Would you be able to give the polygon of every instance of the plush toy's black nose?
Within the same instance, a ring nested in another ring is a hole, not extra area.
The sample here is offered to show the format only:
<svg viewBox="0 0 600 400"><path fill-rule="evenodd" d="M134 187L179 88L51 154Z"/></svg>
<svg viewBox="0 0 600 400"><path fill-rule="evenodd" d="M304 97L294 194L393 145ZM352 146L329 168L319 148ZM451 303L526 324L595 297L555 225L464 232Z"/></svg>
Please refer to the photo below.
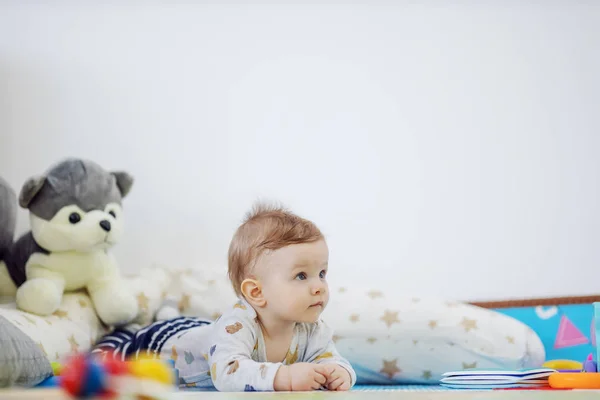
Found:
<svg viewBox="0 0 600 400"><path fill-rule="evenodd" d="M107 220L103 220L99 223L101 227L101 228L107 232L109 232L111 229L111 225L109 221Z"/></svg>

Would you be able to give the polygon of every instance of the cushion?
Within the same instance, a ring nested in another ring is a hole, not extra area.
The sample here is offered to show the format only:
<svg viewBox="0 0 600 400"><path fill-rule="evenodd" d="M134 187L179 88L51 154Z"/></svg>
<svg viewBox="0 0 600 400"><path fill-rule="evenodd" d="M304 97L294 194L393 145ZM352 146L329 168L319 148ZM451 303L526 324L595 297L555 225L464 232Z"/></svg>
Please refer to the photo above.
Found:
<svg viewBox="0 0 600 400"><path fill-rule="evenodd" d="M176 275L169 271L166 267L156 265L151 267L143 268L140 272L124 277L127 283L128 288L132 290L138 300L139 312L135 322L141 325L147 325L153 322L156 313L164 302L173 278L172 275Z"/></svg>
<svg viewBox="0 0 600 400"><path fill-rule="evenodd" d="M13 324L5 318L0 315L0 387L19 386L24 386L31 387L36 385L53 374L50 363L38 345L28 336L24 334Z"/></svg>
<svg viewBox="0 0 600 400"><path fill-rule="evenodd" d="M83 291L64 293L61 305L55 313L49 316L43 317L17 310L15 303L0 305L0 315L14 325L34 342L49 361L64 362L67 356L77 351L87 351L96 340L107 331L98 318L87 293Z"/></svg>
<svg viewBox="0 0 600 400"><path fill-rule="evenodd" d="M186 316L190 316L214 320L220 316L224 310L228 309L238 300L226 275L226 268L219 270L208 268L194 270L177 270L171 271L170 285L168 291L168 299L176 304L180 313Z"/></svg>

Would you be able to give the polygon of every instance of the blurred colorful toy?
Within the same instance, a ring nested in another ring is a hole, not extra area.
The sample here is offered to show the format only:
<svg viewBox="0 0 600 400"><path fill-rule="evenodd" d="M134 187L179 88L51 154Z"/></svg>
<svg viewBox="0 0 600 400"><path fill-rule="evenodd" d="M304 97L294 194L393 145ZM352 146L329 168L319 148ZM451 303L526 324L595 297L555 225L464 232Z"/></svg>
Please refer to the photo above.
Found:
<svg viewBox="0 0 600 400"><path fill-rule="evenodd" d="M557 373L550 375L548 380L551 387L557 389L600 389L600 373L595 373L579 372L577 373Z"/></svg>
<svg viewBox="0 0 600 400"><path fill-rule="evenodd" d="M598 363L593 358L593 354L590 354L577 371L568 371L570 372L559 371L551 375L548 380L549 384L552 388L559 389L600 389L600 373L598 373Z"/></svg>
<svg viewBox="0 0 600 400"><path fill-rule="evenodd" d="M593 356L591 353L583 363L582 372L591 372L595 373L598 372L597 367L597 362L593 360Z"/></svg>
<svg viewBox="0 0 600 400"><path fill-rule="evenodd" d="M571 371L569 372L581 371L583 367L583 363L572 360L550 360L541 365L545 368L553 369L559 371Z"/></svg>
<svg viewBox="0 0 600 400"><path fill-rule="evenodd" d="M103 359L98 358L88 355L79 354L72 357L63 367L58 364L52 366L56 376L47 379L38 385L38 387L47 387L58 386L74 397L81 398L100 396L105 397L119 397L128 396L132 398L157 399L165 399L176 389L176 371L170 363L155 359L141 359L130 361L122 361L109 355Z"/></svg>
<svg viewBox="0 0 600 400"><path fill-rule="evenodd" d="M60 363L56 362L51 362L51 366L53 371L54 376L60 376L62 370L62 366Z"/></svg>

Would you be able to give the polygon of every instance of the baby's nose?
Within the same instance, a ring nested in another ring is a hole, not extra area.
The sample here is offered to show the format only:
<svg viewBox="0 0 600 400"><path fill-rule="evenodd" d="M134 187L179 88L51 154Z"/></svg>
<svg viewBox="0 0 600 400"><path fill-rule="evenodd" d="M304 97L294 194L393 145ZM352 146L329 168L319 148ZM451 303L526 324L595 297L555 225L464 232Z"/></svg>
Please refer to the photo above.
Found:
<svg viewBox="0 0 600 400"><path fill-rule="evenodd" d="M325 287L323 284L319 284L314 286L313 285L312 292L314 295L319 295L324 293L325 291Z"/></svg>

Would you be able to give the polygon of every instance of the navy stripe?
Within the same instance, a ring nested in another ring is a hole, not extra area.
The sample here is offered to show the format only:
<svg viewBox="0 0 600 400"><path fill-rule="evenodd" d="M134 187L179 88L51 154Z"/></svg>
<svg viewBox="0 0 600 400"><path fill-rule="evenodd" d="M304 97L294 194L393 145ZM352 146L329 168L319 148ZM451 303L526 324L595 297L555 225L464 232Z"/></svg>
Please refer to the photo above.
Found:
<svg viewBox="0 0 600 400"><path fill-rule="evenodd" d="M210 324L212 321L203 319L186 317L180 317L168 320L156 322L140 329L135 332L131 332L127 327L118 329L106 335L96 343L92 352L101 354L106 357L107 352L113 352L114 356L124 360L131 358L134 354L136 357L142 353L151 354L155 357L158 357L165 342L174 335L189 329Z"/></svg>

